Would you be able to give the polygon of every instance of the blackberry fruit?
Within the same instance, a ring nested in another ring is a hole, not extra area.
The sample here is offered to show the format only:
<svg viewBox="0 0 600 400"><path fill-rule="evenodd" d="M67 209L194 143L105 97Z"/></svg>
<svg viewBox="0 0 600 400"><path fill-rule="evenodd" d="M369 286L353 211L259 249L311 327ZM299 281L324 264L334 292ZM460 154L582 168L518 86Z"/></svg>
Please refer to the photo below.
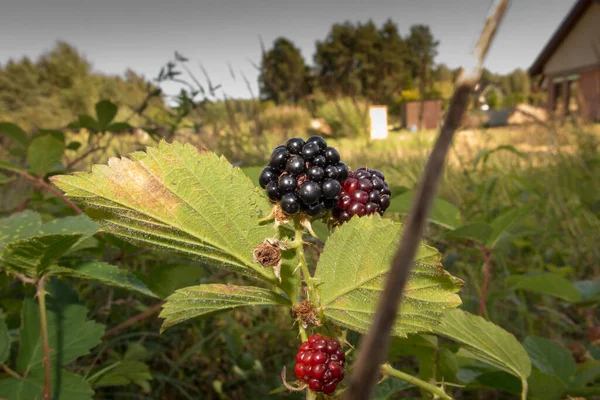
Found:
<svg viewBox="0 0 600 400"><path fill-rule="evenodd" d="M265 191L269 199L273 202L280 202L281 208L286 215L293 215L301 212L311 217L321 217L329 210L333 209L338 201L338 196L342 189L342 183L349 175L348 165L340 161L340 154L335 148L328 146L326 140L318 136L312 136L305 141L300 138L289 139L284 145L276 147L271 154L269 163L261 172L259 178L259 184Z"/></svg>
<svg viewBox="0 0 600 400"><path fill-rule="evenodd" d="M298 379L308 384L309 388L314 392L321 392L327 394L332 394L336 389L338 383L342 381L344 377L344 373L345 355L338 340L324 336L313 334L307 341L302 343L296 356L296 362L294 370Z"/></svg>
<svg viewBox="0 0 600 400"><path fill-rule="evenodd" d="M385 176L380 171L366 168L360 168L353 172L350 171L347 178L343 181L341 190L338 196L338 201L333 211L333 216L341 223L348 221L355 215L359 217L372 214L379 213L381 216L389 206L391 193L389 186L385 181Z"/></svg>

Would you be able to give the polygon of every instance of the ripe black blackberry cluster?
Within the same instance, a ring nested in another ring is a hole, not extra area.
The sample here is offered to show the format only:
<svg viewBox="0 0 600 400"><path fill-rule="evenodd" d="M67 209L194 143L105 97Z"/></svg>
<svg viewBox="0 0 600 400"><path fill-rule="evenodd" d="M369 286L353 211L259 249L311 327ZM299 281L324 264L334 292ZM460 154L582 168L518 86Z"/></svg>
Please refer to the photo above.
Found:
<svg viewBox="0 0 600 400"><path fill-rule="evenodd" d="M384 175L380 171L366 168L360 168L353 172L351 170L349 176L343 183L342 191L339 196L339 199L333 212L333 216L341 223L348 221L355 215L360 217L376 213L382 215L389 206L391 193L389 186L385 181Z"/></svg>
<svg viewBox="0 0 600 400"><path fill-rule="evenodd" d="M326 140L319 136L312 136L305 141L300 138L293 138L288 140L285 145L276 147L271 155L269 165L262 170L258 181L270 200L279 203L284 213L288 215L293 215L302 212L312 217L322 216L328 209L333 209L336 205L341 188L341 183L350 175L347 165L340 161L340 154L335 148L327 146Z"/></svg>
<svg viewBox="0 0 600 400"><path fill-rule="evenodd" d="M313 334L306 342L302 343L296 356L296 364L294 370L298 379L307 383L310 389L315 392L322 392L326 394L330 394L334 392L339 382L343 380L344 374L345 355L338 340L324 336Z"/></svg>

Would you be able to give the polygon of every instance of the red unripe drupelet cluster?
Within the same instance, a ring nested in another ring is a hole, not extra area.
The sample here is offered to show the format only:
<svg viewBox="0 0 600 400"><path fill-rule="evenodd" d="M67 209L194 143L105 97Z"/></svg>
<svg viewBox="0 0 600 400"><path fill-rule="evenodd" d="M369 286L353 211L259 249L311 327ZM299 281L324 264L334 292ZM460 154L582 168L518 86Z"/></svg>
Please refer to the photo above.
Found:
<svg viewBox="0 0 600 400"><path fill-rule="evenodd" d="M312 391L330 394L334 392L338 384L344 377L344 373L345 355L338 340L329 338L324 336L313 334L306 342L302 343L296 356L296 364L294 370L298 379L306 383Z"/></svg>

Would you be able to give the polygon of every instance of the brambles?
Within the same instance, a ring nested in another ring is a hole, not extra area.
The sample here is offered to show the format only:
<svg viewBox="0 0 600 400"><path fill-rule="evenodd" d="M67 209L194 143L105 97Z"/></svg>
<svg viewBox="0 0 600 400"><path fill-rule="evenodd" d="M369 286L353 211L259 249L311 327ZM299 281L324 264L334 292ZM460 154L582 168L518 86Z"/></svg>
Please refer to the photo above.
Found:
<svg viewBox="0 0 600 400"><path fill-rule="evenodd" d="M294 215L301 212L313 217L318 217L324 215L326 211L332 209L336 204L341 188L340 182L348 177L348 168L346 164L340 161L340 154L335 148L328 146L326 140L318 136L312 136L305 141L300 138L289 139L284 146L277 146L271 155L269 164L262 171L259 177L260 186L264 189L267 196L272 202L279 202L284 213L288 215Z"/></svg>
<svg viewBox="0 0 600 400"><path fill-rule="evenodd" d="M338 340L329 338L325 336L314 334L308 338L308 340L302 343L296 356L296 364L294 370L298 379L306 383L310 389L315 392L322 392L326 394L330 394L334 392L339 382L343 380L344 374L345 355Z"/></svg>
<svg viewBox="0 0 600 400"><path fill-rule="evenodd" d="M385 177L380 171L367 168L360 168L354 172L350 171L350 177L345 180L335 208L332 215L341 223L348 221L355 215L360 217L377 213L382 215L389 206L391 193L389 186L385 181Z"/></svg>

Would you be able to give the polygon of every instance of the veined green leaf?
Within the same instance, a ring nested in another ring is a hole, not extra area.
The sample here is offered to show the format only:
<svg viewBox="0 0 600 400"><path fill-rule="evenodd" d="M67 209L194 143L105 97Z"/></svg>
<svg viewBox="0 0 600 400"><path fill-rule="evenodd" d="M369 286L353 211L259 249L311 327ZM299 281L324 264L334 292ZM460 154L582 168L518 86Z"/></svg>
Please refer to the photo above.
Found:
<svg viewBox="0 0 600 400"><path fill-rule="evenodd" d="M119 287L124 289L136 291L145 295L153 297L157 297L148 287L133 274L128 271L107 263L99 261L86 261L70 266L53 266L49 271L53 274L97 281L107 285Z"/></svg>
<svg viewBox="0 0 600 400"><path fill-rule="evenodd" d="M47 307L48 337L50 348L54 350L51 354L52 365L56 365L56 361L60 359L60 365L65 365L81 356L88 354L91 348L99 344L104 331L104 326L93 321L88 321L86 317L87 311L84 306L76 304L67 304L54 308L50 308L51 300ZM43 356L40 332L39 305L28 299L23 302L22 324L20 332L20 344L17 362L17 371L21 373L29 371L43 370L42 360Z"/></svg>
<svg viewBox="0 0 600 400"><path fill-rule="evenodd" d="M162 326L162 331L171 326L189 319L216 312L244 306L291 305L289 300L269 290L256 287L225 284L206 284L180 289L167 298L160 317L165 319Z"/></svg>
<svg viewBox="0 0 600 400"><path fill-rule="evenodd" d="M489 248L494 248L506 232L507 233L512 228L526 215L531 211L530 207L523 207L521 208L513 209L500 215L494 219L491 224L492 230L487 240L487 244Z"/></svg>
<svg viewBox="0 0 600 400"><path fill-rule="evenodd" d="M443 236L446 238L467 239L483 244L486 243L492 232L493 228L488 224L481 222L474 222L461 226L454 230L445 232Z"/></svg>
<svg viewBox="0 0 600 400"><path fill-rule="evenodd" d="M42 225L42 221L40 216L38 213L28 210L26 210L19 213L14 214L8 217L0 219L0 249L2 249L7 243L28 237L36 235L39 231Z"/></svg>
<svg viewBox="0 0 600 400"><path fill-rule="evenodd" d="M378 297L381 291L402 231L400 224L378 216L355 218L338 228L329 238L320 257L315 275L320 295L320 302L326 316L335 323L362 333L367 331L375 312ZM433 326L437 325L444 312L461 304L458 294L463 282L444 271L440 262L441 256L437 249L421 244L415 257L415 263L404 291L399 315L392 332L397 336L404 336L408 333L432 331Z"/></svg>
<svg viewBox="0 0 600 400"><path fill-rule="evenodd" d="M485 319L460 310L453 310L445 314L441 324L437 325L434 330L439 335L456 341L464 346L457 355L484 362L494 367L512 374L520 378L523 383L531 373L531 362L527 353L523 347L512 334Z"/></svg>
<svg viewBox="0 0 600 400"><path fill-rule="evenodd" d="M53 182L66 192L67 196L77 202L87 206L87 213L101 223L103 230L134 243L145 245L204 261L273 283L278 283L272 269L266 269L253 262L253 247L274 234L271 224L261 224L257 221L270 213L270 205L261 191L255 187L239 168L233 168L227 160L210 152L199 152L194 146L177 143L169 144L163 142L156 148L148 148L146 152L132 153L131 158L111 159L107 165L95 165L90 173L76 173L72 175L52 177Z"/></svg>

